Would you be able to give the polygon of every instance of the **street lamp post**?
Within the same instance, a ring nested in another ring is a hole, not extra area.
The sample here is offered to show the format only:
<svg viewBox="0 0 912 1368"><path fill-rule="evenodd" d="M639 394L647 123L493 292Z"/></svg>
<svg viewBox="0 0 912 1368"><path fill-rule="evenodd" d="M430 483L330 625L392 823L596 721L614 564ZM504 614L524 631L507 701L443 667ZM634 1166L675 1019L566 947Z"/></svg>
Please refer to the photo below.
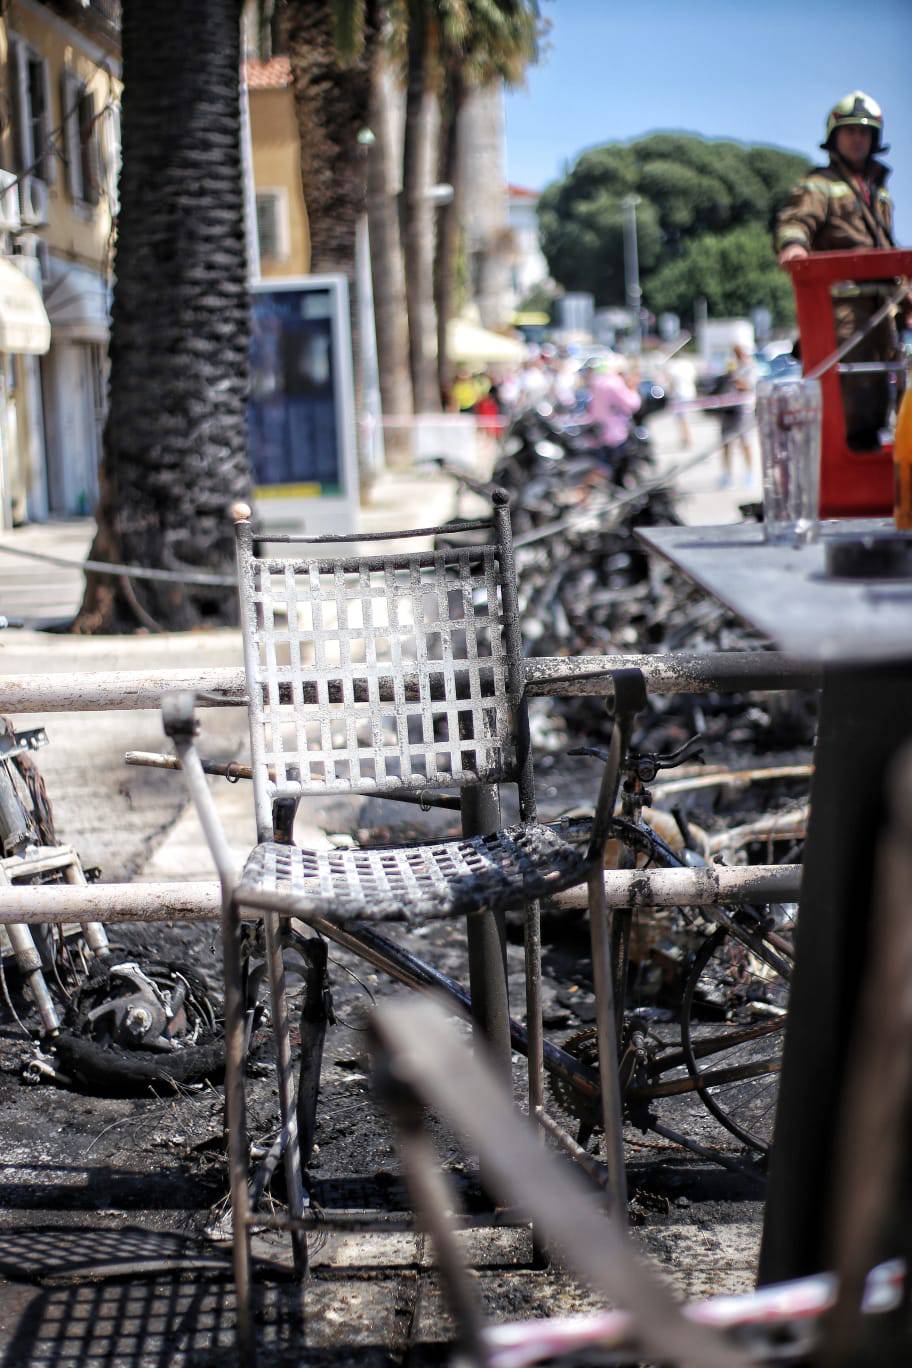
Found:
<svg viewBox="0 0 912 1368"><path fill-rule="evenodd" d="M634 323L632 338L632 347L634 354L639 354L641 349L641 291L639 275L636 216L636 208L641 198L633 193L622 198L621 204L624 214L624 256L626 305L633 315Z"/></svg>
<svg viewBox="0 0 912 1368"><path fill-rule="evenodd" d="M385 468L385 453L373 289L368 216L366 209L358 218L355 241L355 291L358 317L361 412L357 415L359 454L363 470L374 475ZM370 128L362 128L356 136L365 161L376 138Z"/></svg>

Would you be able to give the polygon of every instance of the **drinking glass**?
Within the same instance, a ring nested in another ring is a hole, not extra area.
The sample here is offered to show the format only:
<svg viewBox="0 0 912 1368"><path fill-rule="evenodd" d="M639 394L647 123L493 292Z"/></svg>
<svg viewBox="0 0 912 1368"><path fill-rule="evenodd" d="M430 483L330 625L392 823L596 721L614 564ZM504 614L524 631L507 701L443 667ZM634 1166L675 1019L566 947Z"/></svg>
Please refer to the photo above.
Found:
<svg viewBox="0 0 912 1368"><path fill-rule="evenodd" d="M822 404L820 383L816 380L784 379L760 381L756 389L756 413L762 463L764 524L765 539L773 543L797 546L816 540L818 528L821 422Z"/></svg>

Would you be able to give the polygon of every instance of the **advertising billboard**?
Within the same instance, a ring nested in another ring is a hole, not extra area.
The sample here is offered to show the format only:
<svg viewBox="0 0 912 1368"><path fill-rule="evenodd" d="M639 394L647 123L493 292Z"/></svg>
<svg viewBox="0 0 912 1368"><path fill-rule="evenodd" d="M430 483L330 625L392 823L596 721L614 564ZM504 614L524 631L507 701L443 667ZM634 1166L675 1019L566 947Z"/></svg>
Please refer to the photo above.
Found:
<svg viewBox="0 0 912 1368"><path fill-rule="evenodd" d="M358 485L348 290L345 276L310 276L259 281L251 286L251 374L247 421L249 453L254 476L258 523L264 532L317 534L354 532L358 506Z"/></svg>

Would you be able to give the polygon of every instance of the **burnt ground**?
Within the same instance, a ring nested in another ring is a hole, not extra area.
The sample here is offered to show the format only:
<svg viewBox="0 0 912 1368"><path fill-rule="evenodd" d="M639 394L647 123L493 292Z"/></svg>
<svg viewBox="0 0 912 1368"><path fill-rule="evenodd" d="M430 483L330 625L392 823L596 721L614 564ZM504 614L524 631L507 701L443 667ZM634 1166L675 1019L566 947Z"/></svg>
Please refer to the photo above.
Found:
<svg viewBox="0 0 912 1368"><path fill-rule="evenodd" d="M157 1097L106 1096L22 1083L19 1073L24 1044L14 1023L0 1028L0 1102L4 1116L0 1162L0 1365L200 1365L226 1362L233 1346L233 1299L228 1268L210 1234L224 1214L226 1186L220 1089L211 1085ZM260 1286L259 1335L263 1362L427 1363L441 1361L451 1330L427 1245L420 1234L318 1237L311 1242L312 1272L305 1289L272 1277ZM762 1213L762 1181L732 1173L654 1135L627 1128L633 1238L683 1298L747 1289L753 1284ZM333 949L332 981L338 1022L327 1035L315 1155L310 1166L313 1199L327 1207L350 1205L400 1209L404 1203L398 1161L387 1121L372 1100L363 1022L373 1000L398 990L362 962ZM57 816L62 835L87 848L86 863L103 847L106 880L128 879L144 869L155 876L155 849L189 822L177 779L157 772L114 770L115 755L129 745L159 747L149 715L120 714L107 761L96 768L97 794L73 788L76 743L65 729L80 719L54 719L64 738L61 760L40 757L53 794L62 793ZM496 1319L565 1314L594 1304L561 1268L534 1269L528 1232L479 1231L464 1236L485 1306ZM548 1036L559 1044L593 1023L587 936L583 918L565 914L545 920L545 1017ZM193 927L122 927L112 934L130 956L183 959L218 983L217 928L207 924ZM395 839L415 823L398 804L350 800L305 813L305 822L336 835ZM467 977L464 931L452 923L388 930L392 938L464 983ZM547 817L591 799L597 774L591 761L569 763L546 756L539 777L539 800ZM737 1159L744 1149L693 1100L672 1097L659 1105L667 1124ZM275 1088L268 1070L257 1067L250 1086L251 1135L266 1140L275 1132ZM441 1163L468 1201L477 1193L476 1163L438 1126ZM208 754L221 759L241 752L242 721L235 715L207 715ZM678 1027L653 974L634 989L654 1012L655 1030L673 1039ZM518 927L511 924L507 961L514 1015L521 1014L523 971ZM257 1247L272 1260L289 1262L282 1238L263 1237ZM694 815L710 823L737 819L724 808ZM524 1096L523 1061L513 1060L517 1098ZM794 790L775 799L794 803Z"/></svg>

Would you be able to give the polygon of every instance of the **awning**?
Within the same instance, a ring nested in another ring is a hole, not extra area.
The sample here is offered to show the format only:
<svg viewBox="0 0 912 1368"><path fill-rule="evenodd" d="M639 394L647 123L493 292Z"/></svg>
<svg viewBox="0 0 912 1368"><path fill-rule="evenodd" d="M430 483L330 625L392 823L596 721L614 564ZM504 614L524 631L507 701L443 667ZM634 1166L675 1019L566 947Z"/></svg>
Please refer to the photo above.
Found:
<svg viewBox="0 0 912 1368"><path fill-rule="evenodd" d="M500 335L464 319L455 319L449 325L447 339L448 358L454 362L520 364L526 356L526 344L522 341Z"/></svg>
<svg viewBox="0 0 912 1368"><path fill-rule="evenodd" d="M0 352L16 354L45 354L50 347L51 327L40 292L34 283L8 258L0 258Z"/></svg>
<svg viewBox="0 0 912 1368"><path fill-rule="evenodd" d="M51 256L49 263L49 279L44 292L44 300L56 340L95 343L105 343L109 336L109 288L103 275L86 268Z"/></svg>

